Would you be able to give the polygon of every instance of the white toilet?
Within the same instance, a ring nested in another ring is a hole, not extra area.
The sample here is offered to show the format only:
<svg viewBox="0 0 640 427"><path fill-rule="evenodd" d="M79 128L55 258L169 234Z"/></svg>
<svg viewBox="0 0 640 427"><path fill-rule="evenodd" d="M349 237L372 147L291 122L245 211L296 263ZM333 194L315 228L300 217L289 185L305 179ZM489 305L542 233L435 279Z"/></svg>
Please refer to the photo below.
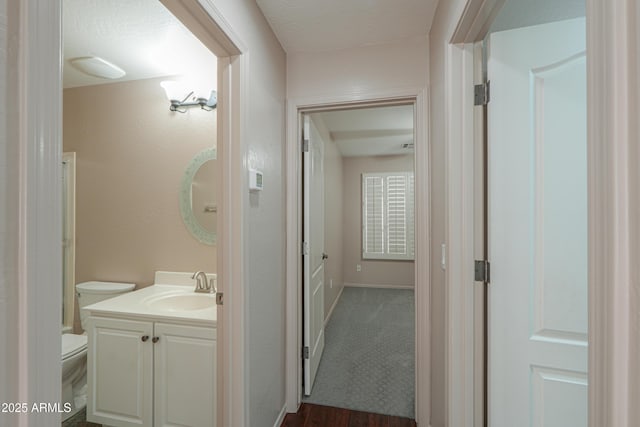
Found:
<svg viewBox="0 0 640 427"><path fill-rule="evenodd" d="M67 403L71 404L71 412L62 414L63 421L69 418L86 406L86 372L87 338L86 333L82 335L68 334L62 334L62 401L63 405ZM135 288L135 284L125 283L91 281L82 283L76 285L82 328L86 328L86 315L82 309L86 306L130 291Z"/></svg>

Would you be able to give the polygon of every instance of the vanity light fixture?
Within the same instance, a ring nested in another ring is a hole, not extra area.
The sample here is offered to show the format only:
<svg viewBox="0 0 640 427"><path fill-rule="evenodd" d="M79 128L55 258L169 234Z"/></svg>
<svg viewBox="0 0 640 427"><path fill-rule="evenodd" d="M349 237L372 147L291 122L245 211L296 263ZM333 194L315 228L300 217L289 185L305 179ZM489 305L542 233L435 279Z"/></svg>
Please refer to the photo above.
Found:
<svg viewBox="0 0 640 427"><path fill-rule="evenodd" d="M215 90L211 90L207 97L206 91L197 93L192 90L184 89L182 82L174 81L164 81L160 85L163 87L170 102L169 110L175 112L186 113L186 108L199 107L206 111L211 111L216 108L217 102L217 93ZM185 92L188 95L184 96Z"/></svg>

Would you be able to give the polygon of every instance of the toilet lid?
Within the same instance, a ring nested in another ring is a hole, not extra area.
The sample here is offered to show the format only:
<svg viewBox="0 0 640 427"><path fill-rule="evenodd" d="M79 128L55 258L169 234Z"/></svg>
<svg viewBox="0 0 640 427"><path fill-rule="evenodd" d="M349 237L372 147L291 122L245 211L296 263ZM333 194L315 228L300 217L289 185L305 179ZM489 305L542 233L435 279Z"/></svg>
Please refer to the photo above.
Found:
<svg viewBox="0 0 640 427"><path fill-rule="evenodd" d="M62 358L63 360L76 354L86 349L87 345L87 336L83 335L67 334L62 334Z"/></svg>
<svg viewBox="0 0 640 427"><path fill-rule="evenodd" d="M75 289L79 292L85 292L95 294L117 294L133 290L136 285L131 283L112 282L94 281L90 281L77 284Z"/></svg>

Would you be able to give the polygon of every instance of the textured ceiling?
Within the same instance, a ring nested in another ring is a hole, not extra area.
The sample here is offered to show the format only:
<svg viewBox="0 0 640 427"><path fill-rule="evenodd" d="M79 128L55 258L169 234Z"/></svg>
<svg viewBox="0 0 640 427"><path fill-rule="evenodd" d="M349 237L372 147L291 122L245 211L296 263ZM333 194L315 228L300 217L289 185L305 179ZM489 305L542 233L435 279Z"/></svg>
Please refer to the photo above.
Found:
<svg viewBox="0 0 640 427"><path fill-rule="evenodd" d="M125 77L114 81L134 80L171 75L196 75L199 80L204 74L214 88L217 73L215 56L201 43L157 0L63 0L64 65L63 72L65 88L115 82L86 75L70 66L68 60L78 57L98 56L120 67L127 73Z"/></svg>
<svg viewBox="0 0 640 427"><path fill-rule="evenodd" d="M427 35L439 0L256 0L259 6L286 52L290 53L306 51L323 51L349 48L398 40Z"/></svg>
<svg viewBox="0 0 640 427"><path fill-rule="evenodd" d="M412 144L414 140L414 114L412 105L380 107L313 113L320 117L329 131L332 140L337 146L342 155L346 157L409 154L413 154L413 149L402 148L402 144Z"/></svg>

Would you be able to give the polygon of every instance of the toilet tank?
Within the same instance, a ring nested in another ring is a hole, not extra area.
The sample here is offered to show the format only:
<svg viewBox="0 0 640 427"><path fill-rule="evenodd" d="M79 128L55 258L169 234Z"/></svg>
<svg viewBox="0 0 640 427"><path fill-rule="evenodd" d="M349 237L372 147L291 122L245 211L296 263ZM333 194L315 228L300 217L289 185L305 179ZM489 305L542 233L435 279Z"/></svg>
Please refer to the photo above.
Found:
<svg viewBox="0 0 640 427"><path fill-rule="evenodd" d="M125 293L132 291L136 285L129 283L114 282L92 281L77 284L76 288L78 299L78 303L80 310L80 316L82 328L86 330L86 319L88 315L85 310L81 310L87 306L116 296Z"/></svg>

